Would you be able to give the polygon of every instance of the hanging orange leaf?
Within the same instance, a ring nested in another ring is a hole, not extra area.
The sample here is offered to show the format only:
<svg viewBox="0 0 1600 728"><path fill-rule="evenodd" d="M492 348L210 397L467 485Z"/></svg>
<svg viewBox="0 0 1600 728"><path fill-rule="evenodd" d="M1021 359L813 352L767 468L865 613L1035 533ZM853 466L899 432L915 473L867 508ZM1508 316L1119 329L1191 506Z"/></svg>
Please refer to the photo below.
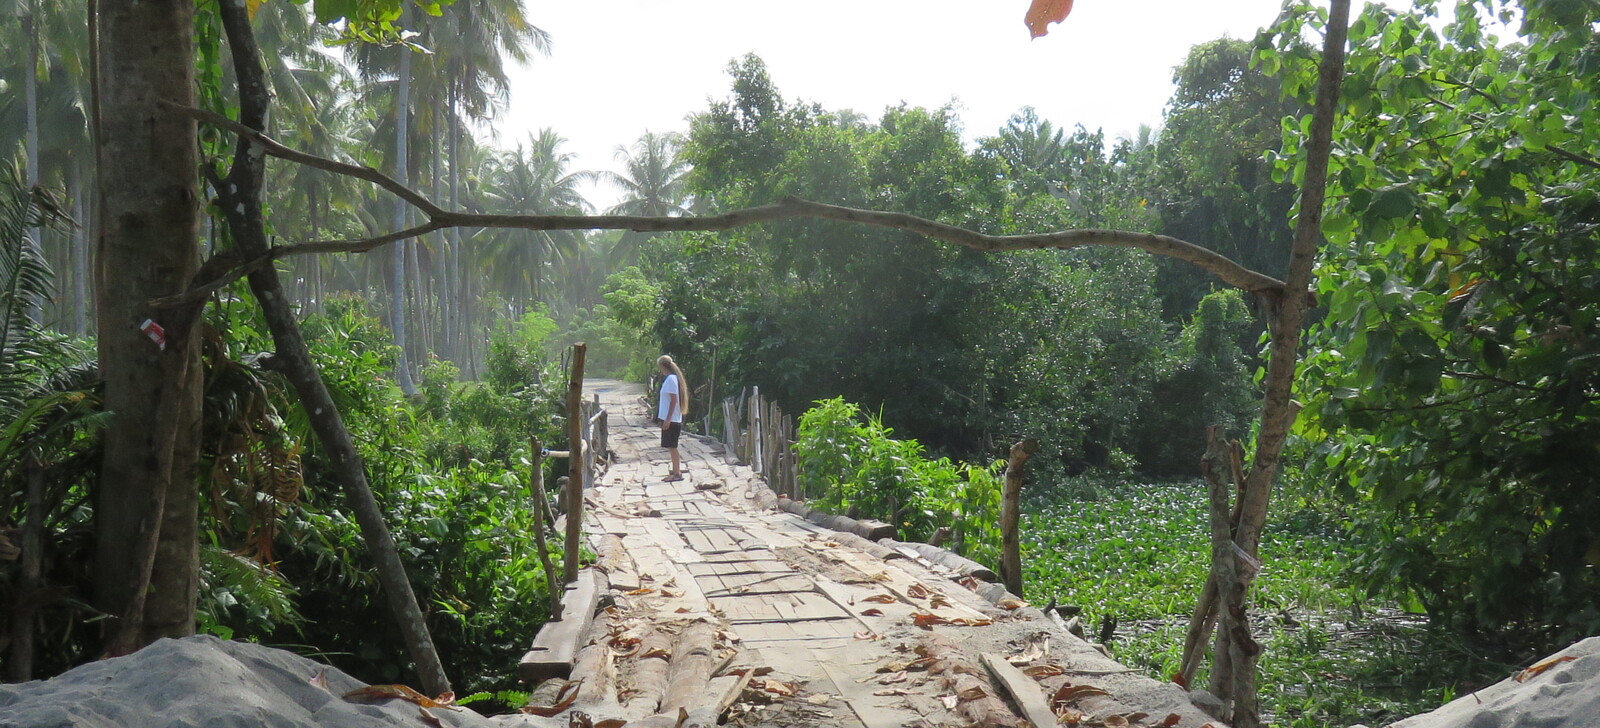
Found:
<svg viewBox="0 0 1600 728"><path fill-rule="evenodd" d="M1063 22L1072 10L1074 0L1033 0L1025 16L1025 23L1029 29L1031 37L1036 38L1048 34L1048 24Z"/></svg>

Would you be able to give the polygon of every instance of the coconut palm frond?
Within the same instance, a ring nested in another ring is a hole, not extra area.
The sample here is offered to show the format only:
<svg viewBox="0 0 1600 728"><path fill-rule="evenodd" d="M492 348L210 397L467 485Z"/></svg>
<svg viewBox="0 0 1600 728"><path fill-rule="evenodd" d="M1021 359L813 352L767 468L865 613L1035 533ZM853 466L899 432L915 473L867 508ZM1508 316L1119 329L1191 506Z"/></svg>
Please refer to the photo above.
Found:
<svg viewBox="0 0 1600 728"><path fill-rule="evenodd" d="M50 296L52 275L48 266L39 254L27 232L28 228L40 222L42 216L16 165L9 161L0 164L0 412L12 410L20 406L31 379L32 363L48 354L48 347L39 346L39 331L26 315L31 302Z"/></svg>

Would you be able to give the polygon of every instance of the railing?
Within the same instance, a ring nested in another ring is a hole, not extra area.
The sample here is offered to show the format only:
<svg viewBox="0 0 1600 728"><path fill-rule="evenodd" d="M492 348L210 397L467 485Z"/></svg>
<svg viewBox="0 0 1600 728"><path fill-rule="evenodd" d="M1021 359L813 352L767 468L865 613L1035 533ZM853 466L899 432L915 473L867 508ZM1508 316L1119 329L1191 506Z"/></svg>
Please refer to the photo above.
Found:
<svg viewBox="0 0 1600 728"><path fill-rule="evenodd" d="M766 399L761 395L759 387L753 387L722 402L722 426L721 440L736 463L749 466L766 479L770 487L777 493L799 498L807 497L798 488L793 417L783 413L776 403Z"/></svg>

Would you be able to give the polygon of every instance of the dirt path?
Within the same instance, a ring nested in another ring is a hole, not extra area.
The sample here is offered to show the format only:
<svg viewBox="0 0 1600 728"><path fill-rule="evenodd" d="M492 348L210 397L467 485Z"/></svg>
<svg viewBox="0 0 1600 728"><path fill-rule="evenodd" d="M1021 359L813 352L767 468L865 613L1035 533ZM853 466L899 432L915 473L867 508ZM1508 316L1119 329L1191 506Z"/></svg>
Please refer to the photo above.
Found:
<svg viewBox="0 0 1600 728"><path fill-rule="evenodd" d="M1209 719L1190 705L1182 689L1134 674L1028 607L1002 609L983 600L946 569L895 551L883 559L841 542L851 540L794 515L753 506L764 482L747 468L726 462L720 443L687 434L680 448L688 471L682 482L662 482L670 464L636 385L599 379L588 386L607 408L615 462L590 493L586 532L610 583L601 603L613 604L597 617L572 672L584 685L568 691L568 712L551 717L552 724L567 725L571 711L583 711L595 723L611 718L664 726L728 724L884 728L957 725L1028 726L1028 702L1038 723L1055 717L1038 712L1064 684L1084 686L1067 705L1092 725L1119 725L1117 714L1137 725L1159 725L1173 713L1178 726L1203 726ZM550 703L566 703L548 686L535 694ZM1016 686L1020 702L1003 686L1002 673ZM1004 666L1010 663L1042 677L1028 677Z"/></svg>

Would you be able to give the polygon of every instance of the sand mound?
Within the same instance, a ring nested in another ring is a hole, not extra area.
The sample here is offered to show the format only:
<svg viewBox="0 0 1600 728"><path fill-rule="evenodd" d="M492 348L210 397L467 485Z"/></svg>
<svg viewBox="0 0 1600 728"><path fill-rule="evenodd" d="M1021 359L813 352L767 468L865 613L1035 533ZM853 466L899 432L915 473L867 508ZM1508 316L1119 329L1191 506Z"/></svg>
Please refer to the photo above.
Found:
<svg viewBox="0 0 1600 728"><path fill-rule="evenodd" d="M369 728L400 726L423 728L432 725L414 704L396 699L364 704L347 701L340 696L365 684L338 670L290 653L247 643L222 641L206 635L177 640L163 639L132 655L84 665L50 680L0 686L0 728L135 728L148 727L199 728L307 728L326 726ZM473 728L507 725L466 710L429 709L446 726ZM321 673L326 689L311 682Z"/></svg>
<svg viewBox="0 0 1600 728"><path fill-rule="evenodd" d="M1523 682L1510 678L1456 700L1432 712L1411 717L1393 724L1388 728L1594 728L1600 725L1600 637L1591 637L1536 663L1535 667L1548 664L1549 668L1535 675L1525 675Z"/></svg>

